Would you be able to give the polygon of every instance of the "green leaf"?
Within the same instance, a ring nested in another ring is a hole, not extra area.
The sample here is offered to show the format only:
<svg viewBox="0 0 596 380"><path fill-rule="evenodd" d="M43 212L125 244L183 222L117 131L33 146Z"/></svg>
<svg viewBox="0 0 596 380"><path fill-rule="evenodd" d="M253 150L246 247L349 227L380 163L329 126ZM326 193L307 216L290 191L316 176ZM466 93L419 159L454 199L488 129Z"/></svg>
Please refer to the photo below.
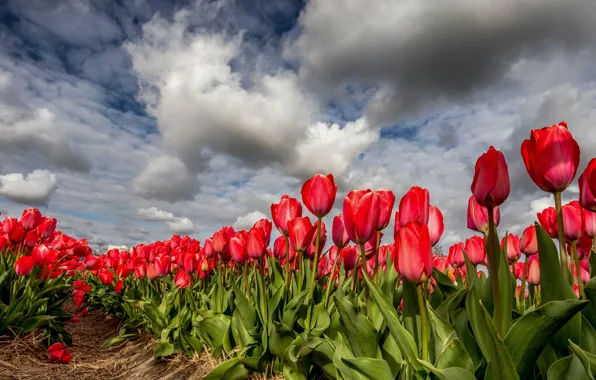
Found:
<svg viewBox="0 0 596 380"><path fill-rule="evenodd" d="M345 298L339 298L335 297L335 303L341 319L343 334L347 337L349 341L355 356L362 357L376 358L378 354L378 343L376 331L373 325L366 317L359 313L349 301Z"/></svg>
<svg viewBox="0 0 596 380"><path fill-rule="evenodd" d="M552 301L545 304L537 309L526 314L520 318L515 322L506 336L504 342L508 350L516 368L520 378L527 378L532 374L535 364L543 349L547 345L554 334L568 322L571 318L582 310L587 305L587 301L573 300L565 300L561 301Z"/></svg>
<svg viewBox="0 0 596 380"><path fill-rule="evenodd" d="M547 380L591 380L587 374L579 358L575 355L571 355L558 360L552 364L549 368L547 375Z"/></svg>
<svg viewBox="0 0 596 380"><path fill-rule="evenodd" d="M297 318L298 313L304 301L308 295L309 290L304 290L293 298L284 309L282 321L284 324L290 328L293 328Z"/></svg>
<svg viewBox="0 0 596 380"><path fill-rule="evenodd" d="M363 277L370 292L371 296L377 304L385 320L390 331L399 347L404 358L406 358L416 371L423 370L423 367L418 362L416 345L412 337L400 322L396 310L386 297L381 293L379 288L371 280L366 273L363 273Z"/></svg>
<svg viewBox="0 0 596 380"><path fill-rule="evenodd" d="M469 290L468 288L465 288L448 297L436 310L437 315L446 320L451 318L455 310L459 309L460 305L465 307L465 300Z"/></svg>
<svg viewBox="0 0 596 380"><path fill-rule="evenodd" d="M107 348L127 340L127 339L136 337L136 334L123 334L106 340L99 349Z"/></svg>
<svg viewBox="0 0 596 380"><path fill-rule="evenodd" d="M201 337L212 349L222 347L223 345L225 336L230 326L230 318L222 314L218 314L215 316L205 318L195 323L198 333Z"/></svg>
<svg viewBox="0 0 596 380"><path fill-rule="evenodd" d="M175 348L173 344L169 342L167 342L159 341L154 344L154 355L155 359L156 359L173 355L175 352Z"/></svg>
<svg viewBox="0 0 596 380"><path fill-rule="evenodd" d="M585 316L586 315L582 315L580 342L579 346L585 351L592 354L596 354L596 332L591 324Z"/></svg>
<svg viewBox="0 0 596 380"><path fill-rule="evenodd" d="M434 267L432 276L443 293L448 296L459 291L459 290L452 282L448 275L444 273L439 271Z"/></svg>
<svg viewBox="0 0 596 380"><path fill-rule="evenodd" d="M422 360L419 360L420 363L436 376L436 379L441 380L477 380L473 373L465 369L457 367L445 368L441 369L437 368L430 363Z"/></svg>
<svg viewBox="0 0 596 380"><path fill-rule="evenodd" d="M591 361L586 352L582 350L579 346L575 345L573 342L569 341L570 347L574 354L580 361L582 365L583 366L587 376L592 380L594 380L592 373L591 365Z"/></svg>
<svg viewBox="0 0 596 380"><path fill-rule="evenodd" d="M504 337L509 330L511 324L515 285L514 285L515 281L510 271L507 259L506 252L499 249L498 253L499 257L498 278L500 302L500 310L496 310L495 313L499 313L501 322L500 330ZM498 237L496 237L496 238L498 242ZM507 249L505 244L505 250Z"/></svg>
<svg viewBox="0 0 596 380"><path fill-rule="evenodd" d="M40 315L42 316L37 316L26 319L21 325L20 327L24 333L28 333L32 331L38 327L51 320L55 319L55 317L54 316L46 315Z"/></svg>
<svg viewBox="0 0 596 380"><path fill-rule="evenodd" d="M356 358L346 343L342 334L340 334L333 358L334 364L338 371L344 379L365 380L392 379L392 373L387 363L381 359L375 359L368 357L364 357Z"/></svg>
<svg viewBox="0 0 596 380"><path fill-rule="evenodd" d="M407 330L414 339L419 347L421 344L421 333L420 329L421 325L418 304L416 289L415 285L405 280L402 285L403 293L403 323Z"/></svg>
<svg viewBox="0 0 596 380"><path fill-rule="evenodd" d="M479 346L487 362L491 363L493 379L510 379L512 380L519 379L515 366L503 342L496 334L496 330L491 318L486 310L479 301L473 288L466 299L466 307L472 328Z"/></svg>
<svg viewBox="0 0 596 380"><path fill-rule="evenodd" d="M211 371L207 375L203 380L240 380L245 379L249 376L240 358L234 358L224 362L220 364Z"/></svg>
<svg viewBox="0 0 596 380"><path fill-rule="evenodd" d="M592 327L596 328L596 277L592 277L592 278L586 285L584 289L587 298L590 302L588 306L581 312L587 319L591 323ZM592 267L592 273L596 273L596 267ZM596 254L594 254L590 257L595 257L596 259Z"/></svg>
<svg viewBox="0 0 596 380"><path fill-rule="evenodd" d="M434 337L435 349L435 364L438 368L443 369L454 367L460 367L472 372L474 368L472 360L462 344L458 338L454 329L437 315L429 305L428 310Z"/></svg>

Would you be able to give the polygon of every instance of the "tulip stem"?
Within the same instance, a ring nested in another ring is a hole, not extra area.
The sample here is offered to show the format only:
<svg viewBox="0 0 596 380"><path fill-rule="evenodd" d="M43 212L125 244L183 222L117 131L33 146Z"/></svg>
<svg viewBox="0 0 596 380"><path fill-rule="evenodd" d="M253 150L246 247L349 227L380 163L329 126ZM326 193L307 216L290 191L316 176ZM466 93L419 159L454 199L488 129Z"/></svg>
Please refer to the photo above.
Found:
<svg viewBox="0 0 596 380"><path fill-rule="evenodd" d="M372 322L373 318L372 313L372 301L370 295L370 291L368 286L366 286L365 289L365 294L367 310L367 315L370 321ZM366 275L366 255L365 244L360 244L361 258L362 262L362 266L363 276Z"/></svg>
<svg viewBox="0 0 596 380"><path fill-rule="evenodd" d="M245 294L247 299L249 299L250 295L249 288L248 267L248 263L245 261L243 265L244 286Z"/></svg>
<svg viewBox="0 0 596 380"><path fill-rule="evenodd" d="M585 300L586 298L584 290L584 285L581 276L581 267L579 259L577 255L577 241L576 241L571 242L572 259L574 260L575 266L575 275L577 278L577 280L579 291L580 296L582 300Z"/></svg>
<svg viewBox="0 0 596 380"><path fill-rule="evenodd" d="M525 255L525 261L523 270L521 286L520 293L520 297L521 301L520 304L521 306L520 311L522 315L524 314L525 306L525 288L527 279L528 267L529 259L529 255Z"/></svg>
<svg viewBox="0 0 596 380"><path fill-rule="evenodd" d="M291 295L291 278L290 255L290 244L288 235L286 235L285 238L285 255L286 261L285 265L286 273L286 279L285 277L286 282L285 287L286 285L286 300L285 298L286 305Z"/></svg>
<svg viewBox="0 0 596 380"><path fill-rule="evenodd" d="M182 339L181 320L181 309L183 289L179 289L178 306L178 335L180 347L181 351L183 348L182 343Z"/></svg>
<svg viewBox="0 0 596 380"><path fill-rule="evenodd" d="M325 300L325 308L327 308L330 294L330 290L335 271L338 263L341 256L339 252L341 251L338 247L338 252L335 260L334 261L332 269L329 275L329 277L326 285Z"/></svg>
<svg viewBox="0 0 596 380"><path fill-rule="evenodd" d="M423 291L422 283L416 284L416 290L418 301L419 310L421 323L421 330L422 360L428 361L428 335L427 314L424 296Z"/></svg>
<svg viewBox="0 0 596 380"><path fill-rule="evenodd" d="M500 290L498 281L499 265L499 257L500 253L499 244L496 235L496 228L494 220L494 207L488 207L488 219L489 225L488 238L489 242L488 247L488 259L489 263L488 267L493 296L494 309L493 314L497 334L502 338L501 307Z"/></svg>
<svg viewBox="0 0 596 380"><path fill-rule="evenodd" d="M313 297L316 280L317 276L318 268L319 253L320 239L321 226L322 222L322 218L318 217L315 241L315 247L314 260L311 275L311 282L310 286L308 299L312 299Z"/></svg>
<svg viewBox="0 0 596 380"><path fill-rule="evenodd" d="M562 212L562 207L561 192L555 192L554 194L555 206L557 215L558 235L559 248L560 258L560 265L563 276L566 281L569 279L568 264L566 248L565 244L564 229L563 217Z"/></svg>
<svg viewBox="0 0 596 380"><path fill-rule="evenodd" d="M381 238L381 231L377 231L376 241L375 250L375 264L374 273L376 282L378 283L380 282L379 265L379 250Z"/></svg>

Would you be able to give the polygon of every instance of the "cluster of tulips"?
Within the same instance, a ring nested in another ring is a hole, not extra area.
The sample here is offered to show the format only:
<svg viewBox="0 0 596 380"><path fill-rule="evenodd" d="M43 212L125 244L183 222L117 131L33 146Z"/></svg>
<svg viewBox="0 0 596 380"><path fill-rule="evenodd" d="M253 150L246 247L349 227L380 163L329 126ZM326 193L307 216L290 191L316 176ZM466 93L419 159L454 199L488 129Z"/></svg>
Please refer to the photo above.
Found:
<svg viewBox="0 0 596 380"><path fill-rule="evenodd" d="M395 195L390 191L353 190L344 198L342 213L334 217L331 229L332 244L327 244L327 228L323 222L335 205L337 189L333 176L317 174L302 185L301 200L285 195L271 207L271 220L261 219L247 231L226 226L202 242L174 235L170 240L138 245L129 252L112 250L100 256L80 255L74 266L58 270L75 275L73 299L80 311L84 305L101 308L126 322L120 335L104 343L108 346L136 336L139 330L155 335L155 358L167 357L179 352L193 355L207 349L212 356L229 358L213 369L206 379L245 379L250 372L281 373L288 379L332 378L339 379L529 379L593 378L596 369L596 280L592 278L595 262L596 158L591 161L579 179L580 199L562 206L562 194L573 181L578 171L580 150L564 122L532 131L520 149L529 175L539 188L554 195L555 206L536 215L539 222L525 229L521 237L509 233L499 240L500 207L510 195L509 171L503 154L491 146L477 161L468 206L467 227L482 234L451 246L447 258L432 253L444 230L443 214L431 204L428 190L414 186L400 200L394 215ZM394 214L393 238L387 243L382 240ZM270 244L274 225L281 235ZM305 216L303 206L314 218Z"/></svg>
<svg viewBox="0 0 596 380"><path fill-rule="evenodd" d="M44 333L44 341L53 348L70 342L70 336L63 326L74 317L69 313L63 310L62 306L71 296L73 278L83 270L82 258L90 256L92 252L85 239L79 240L69 236L56 229L57 219L42 216L38 209L31 208L23 211L21 218L7 217L2 221L2 230L0 236L0 335L18 335L38 329ZM60 356L62 362L68 362L71 357L69 353ZM49 356L53 360L52 349Z"/></svg>

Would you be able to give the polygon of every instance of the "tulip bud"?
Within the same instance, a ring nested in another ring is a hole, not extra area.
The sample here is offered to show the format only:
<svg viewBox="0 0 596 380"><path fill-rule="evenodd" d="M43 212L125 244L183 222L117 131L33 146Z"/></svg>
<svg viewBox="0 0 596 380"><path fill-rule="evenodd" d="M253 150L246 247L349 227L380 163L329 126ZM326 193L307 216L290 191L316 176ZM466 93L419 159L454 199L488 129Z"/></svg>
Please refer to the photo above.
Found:
<svg viewBox="0 0 596 380"><path fill-rule="evenodd" d="M22 256L16 261L15 266L15 271L17 275L22 276L27 276L31 271L35 263L34 259L30 256Z"/></svg>
<svg viewBox="0 0 596 380"><path fill-rule="evenodd" d="M276 227L282 235L287 236L288 234L288 228L287 223L289 221L302 216L302 206L300 202L295 198L291 198L287 195L283 195L279 203L271 205L271 212L273 221Z"/></svg>
<svg viewBox="0 0 596 380"><path fill-rule="evenodd" d="M468 202L467 219L467 227L472 230L480 232L487 236L489 228L488 225L488 212L487 208L482 206L477 203L473 195L471 195ZM495 225L498 226L500 222L500 208L495 206L493 213L495 221Z"/></svg>
<svg viewBox="0 0 596 380"><path fill-rule="evenodd" d="M578 201L573 201L563 206L562 207L562 211L564 230L565 239L568 241L575 241L579 239L583 234L584 230L583 221L583 214L582 209Z"/></svg>
<svg viewBox="0 0 596 380"><path fill-rule="evenodd" d="M120 293L122 290L124 286L124 284L122 280L118 280L115 285L114 288L114 290L116 293Z"/></svg>
<svg viewBox="0 0 596 380"><path fill-rule="evenodd" d="M183 289L189 286L190 286L190 277L184 270L180 269L179 269L175 276L175 286L179 289Z"/></svg>
<svg viewBox="0 0 596 380"><path fill-rule="evenodd" d="M578 181L580 193L580 203L582 207L593 212L596 212L596 158L593 158L579 178Z"/></svg>
<svg viewBox="0 0 596 380"><path fill-rule="evenodd" d="M535 285L539 285L540 283L540 271L539 260L538 255L532 255L534 256L530 256L528 263L527 275L527 279L528 283Z"/></svg>
<svg viewBox="0 0 596 380"><path fill-rule="evenodd" d="M385 229L388 225L390 221L392 214L393 207L395 202L395 196L392 191L388 190L381 190L376 192L379 198L379 221L377 227L378 231Z"/></svg>
<svg viewBox="0 0 596 380"><path fill-rule="evenodd" d="M310 219L307 217L298 217L288 222L288 230L290 242L294 250L298 252L305 252L308 247L312 241L313 238L316 233L316 226L312 226Z"/></svg>
<svg viewBox="0 0 596 380"><path fill-rule="evenodd" d="M353 190L344 198L343 207L344 224L348 235L353 242L357 244L364 244L375 234L380 214L378 194L369 190Z"/></svg>
<svg viewBox="0 0 596 380"><path fill-rule="evenodd" d="M471 188L473 194L478 204L487 208L493 208L503 203L509 195L510 191L510 183L508 169L503 153L495 149L491 146L488 151L482 154L476 162L475 172Z"/></svg>
<svg viewBox="0 0 596 380"><path fill-rule="evenodd" d="M395 243L395 252L396 260L394 264L398 273L408 281L415 284L426 281L432 274L432 250L429 233L427 225L416 222L411 222L402 227L398 234L398 238Z"/></svg>
<svg viewBox="0 0 596 380"><path fill-rule="evenodd" d="M246 252L249 257L256 260L261 258L264 256L266 247L264 234L263 229L257 227L253 227L248 233L247 237L246 246Z"/></svg>
<svg viewBox="0 0 596 380"><path fill-rule="evenodd" d="M99 276L100 281L105 285L111 284L113 280L113 276L112 272L105 268L101 268L103 269L100 269Z"/></svg>
<svg viewBox="0 0 596 380"><path fill-rule="evenodd" d="M456 268L465 267L465 258L463 254L465 247L463 242L460 242L453 245L449 248L448 259L449 264Z"/></svg>
<svg viewBox="0 0 596 380"><path fill-rule="evenodd" d="M524 230L522 236L520 240L519 247L521 252L528 256L538 253L538 244L537 240L536 229L534 225L531 225Z"/></svg>
<svg viewBox="0 0 596 380"><path fill-rule="evenodd" d="M31 208L23 211L21 219L21 225L25 231L30 231L36 229L41 222L42 218L41 214L39 210L35 208Z"/></svg>
<svg viewBox="0 0 596 380"><path fill-rule="evenodd" d="M429 193L427 189L424 189L417 186L414 186L404 195L400 201L399 208L399 214L396 214L399 218L400 227L404 227L407 223L416 221L422 224L428 224L429 216Z"/></svg>
<svg viewBox="0 0 596 380"><path fill-rule="evenodd" d="M588 237L595 238L596 236L596 212L594 212L584 209L583 212L584 227L584 231L585 235L590 236Z"/></svg>
<svg viewBox="0 0 596 380"><path fill-rule="evenodd" d="M358 256L358 251L356 247L354 246L348 246L346 247L341 249L340 253L342 260L344 264L344 268L346 272L354 269Z"/></svg>
<svg viewBox="0 0 596 380"><path fill-rule="evenodd" d="M336 186L332 173L325 176L321 174L317 174L304 183L301 192L303 202L306 207L311 213L319 218L322 218L330 212L334 204L337 191L337 184Z"/></svg>
<svg viewBox="0 0 596 380"><path fill-rule="evenodd" d="M543 229L547 232L550 237L554 239L558 238L558 227L556 215L557 215L555 207L550 207L545 209L541 212L537 214L538 220Z"/></svg>
<svg viewBox="0 0 596 380"><path fill-rule="evenodd" d="M465 247L465 251L472 264L475 266L486 263L487 254L485 244L485 239L479 236L474 236L466 240Z"/></svg>
<svg viewBox="0 0 596 380"><path fill-rule="evenodd" d="M436 245L440 239L444 231L443 215L440 210L436 207L431 205L429 208L429 219L428 224L431 242L432 246Z"/></svg>
<svg viewBox="0 0 596 380"><path fill-rule="evenodd" d="M350 238L345 229L343 214L338 214L340 215L335 216L333 220L332 231L332 238L335 245L336 246L341 249L349 244Z"/></svg>
<svg viewBox="0 0 596 380"><path fill-rule="evenodd" d="M518 236L513 234L508 234L507 236L502 238L501 245L501 251L505 250L507 256L508 262L510 265L518 261L521 256L520 245L520 240ZM508 245L505 247L505 243Z"/></svg>

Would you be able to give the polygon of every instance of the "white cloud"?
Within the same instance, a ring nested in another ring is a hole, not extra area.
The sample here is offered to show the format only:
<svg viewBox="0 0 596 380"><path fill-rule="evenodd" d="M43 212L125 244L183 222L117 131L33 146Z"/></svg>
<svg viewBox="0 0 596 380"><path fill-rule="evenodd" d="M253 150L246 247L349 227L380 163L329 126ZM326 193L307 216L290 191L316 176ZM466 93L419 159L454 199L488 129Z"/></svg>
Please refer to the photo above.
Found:
<svg viewBox="0 0 596 380"><path fill-rule="evenodd" d="M194 224L190 219L186 218L177 218L173 221L170 221L166 222L172 232L180 234L188 234L194 231Z"/></svg>
<svg viewBox="0 0 596 380"><path fill-rule="evenodd" d="M156 207L150 207L148 208L141 208L137 210L137 214L144 220L149 221L172 221L177 218L172 213L157 209Z"/></svg>
<svg viewBox="0 0 596 380"><path fill-rule="evenodd" d="M39 204L46 204L52 194L57 188L57 183L56 174L50 172L46 170L36 170L28 174L24 175L20 173L15 173L0 175L0 196L3 196L15 202L34 205Z"/></svg>
<svg viewBox="0 0 596 380"><path fill-rule="evenodd" d="M233 226L235 230L245 229L246 230L250 229L258 220L263 219L268 217L259 211L253 211L246 215L238 217L232 226Z"/></svg>

